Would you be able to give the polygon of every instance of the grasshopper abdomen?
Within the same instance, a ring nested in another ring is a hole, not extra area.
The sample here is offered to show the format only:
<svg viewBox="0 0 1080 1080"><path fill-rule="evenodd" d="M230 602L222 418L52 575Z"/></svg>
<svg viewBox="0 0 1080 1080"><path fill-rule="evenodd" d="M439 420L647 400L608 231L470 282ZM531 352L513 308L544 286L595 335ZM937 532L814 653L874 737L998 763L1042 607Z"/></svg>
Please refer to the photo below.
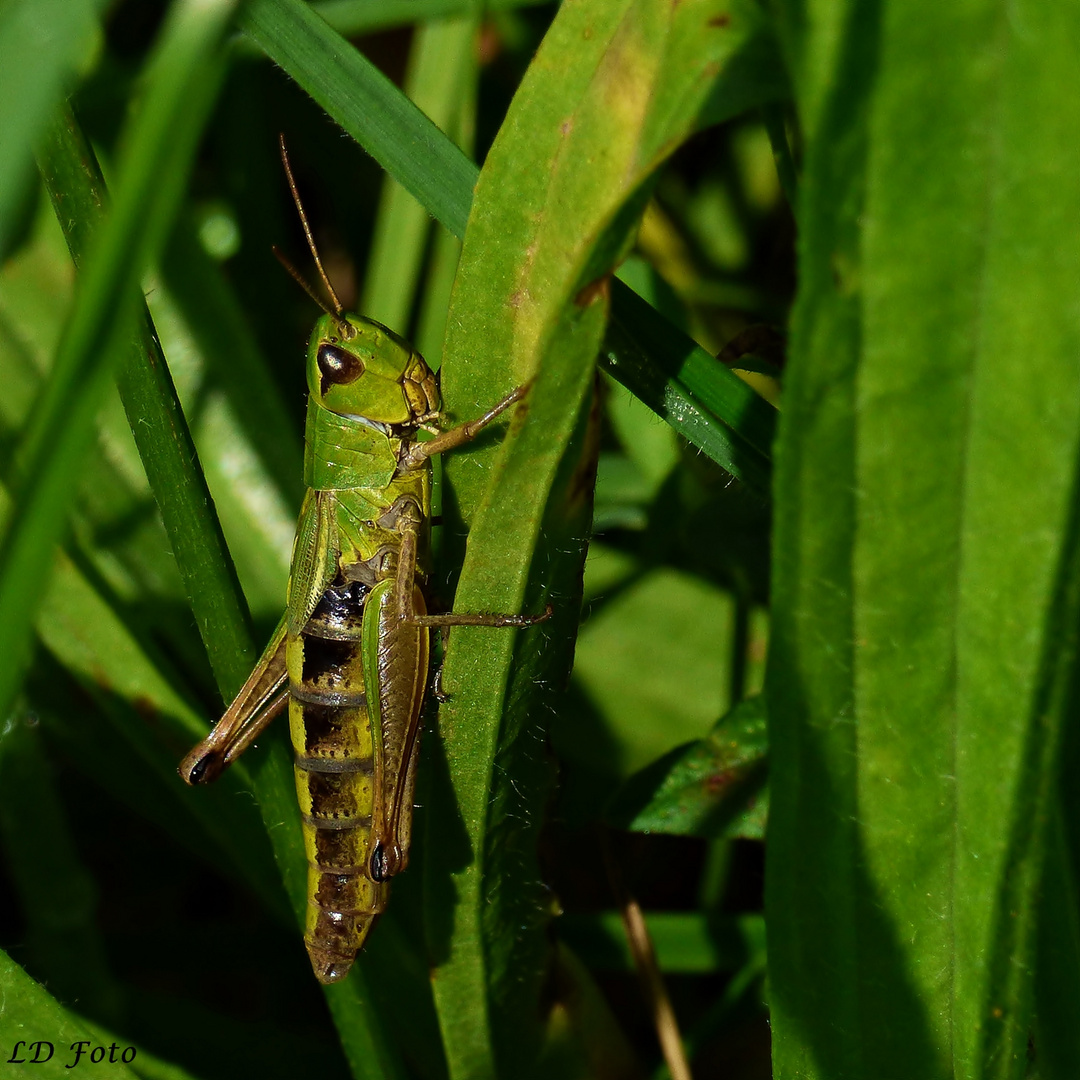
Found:
<svg viewBox="0 0 1080 1080"><path fill-rule="evenodd" d="M309 867L308 902L305 936L316 976L324 983L344 978L374 919L386 904L386 886L370 878L368 866L372 844L376 779L376 747L365 682L362 634L364 604L371 589L360 582L343 582L329 587L302 631L288 638L289 708L297 790L305 825L305 844Z"/></svg>

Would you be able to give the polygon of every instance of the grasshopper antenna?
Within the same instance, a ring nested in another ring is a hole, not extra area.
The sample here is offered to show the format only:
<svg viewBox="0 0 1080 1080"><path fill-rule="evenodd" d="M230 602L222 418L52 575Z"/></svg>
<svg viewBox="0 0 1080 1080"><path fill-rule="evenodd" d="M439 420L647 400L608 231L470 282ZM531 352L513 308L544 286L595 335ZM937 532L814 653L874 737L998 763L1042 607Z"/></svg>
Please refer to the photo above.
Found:
<svg viewBox="0 0 1080 1080"><path fill-rule="evenodd" d="M276 245L271 245L272 252L284 268L323 312L336 318L340 318L340 313L333 311L309 284L280 248Z"/></svg>
<svg viewBox="0 0 1080 1080"><path fill-rule="evenodd" d="M334 314L341 322L343 315L343 307L324 269L308 222L291 168L284 136L279 133L279 143L281 156L289 187L302 224L309 248L312 254L323 283L333 303L333 311L328 310L324 303L317 298L311 289L288 260L274 247L274 253L290 273L313 299L329 314Z"/></svg>

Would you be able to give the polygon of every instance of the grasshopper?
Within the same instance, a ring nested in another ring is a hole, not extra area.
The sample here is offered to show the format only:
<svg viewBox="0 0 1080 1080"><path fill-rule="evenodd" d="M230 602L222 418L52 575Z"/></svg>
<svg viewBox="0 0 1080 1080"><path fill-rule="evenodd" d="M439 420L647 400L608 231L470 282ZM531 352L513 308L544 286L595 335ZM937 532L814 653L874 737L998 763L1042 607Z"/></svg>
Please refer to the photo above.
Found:
<svg viewBox="0 0 1080 1080"><path fill-rule="evenodd" d="M431 629L458 625L524 627L548 618L551 608L539 616L489 614L427 614L422 585L428 574L431 518L432 456L465 444L526 394L520 386L476 420L443 431L439 426L441 403L436 378L419 353L389 329L363 316L345 313L320 261L282 141L281 149L286 175L315 263L332 304L326 306L283 257L286 267L324 310L312 333L307 356L308 397L304 473L306 492L295 536L285 614L251 675L210 734L183 759L179 773L189 785L210 781L249 747L287 703L309 872L305 942L316 977L325 984L345 978L376 917L386 908L390 878L405 869L409 854L420 721L428 678ZM418 440L420 430L433 435L427 442Z"/></svg>

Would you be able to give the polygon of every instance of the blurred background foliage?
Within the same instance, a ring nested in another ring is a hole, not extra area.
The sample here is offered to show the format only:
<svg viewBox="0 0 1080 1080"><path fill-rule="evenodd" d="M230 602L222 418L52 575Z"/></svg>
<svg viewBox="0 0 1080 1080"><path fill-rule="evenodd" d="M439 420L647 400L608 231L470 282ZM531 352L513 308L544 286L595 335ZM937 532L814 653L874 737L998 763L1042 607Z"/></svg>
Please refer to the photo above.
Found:
<svg viewBox="0 0 1080 1080"><path fill-rule="evenodd" d="M184 791L174 764L223 707L122 403L111 389L96 421L51 575L33 585L43 595L28 672L0 742L0 946L89 1030L137 1047L140 1076L344 1076L350 1067L303 953L242 768L213 791ZM751 708L716 723L761 689L768 635L769 503L696 450L608 376L597 390L603 413L594 523L573 681L550 725L560 781L542 833L542 870L560 912L555 931L594 975L642 1077L662 1068L656 1036L629 957L605 860L643 906L698 1076L769 1076L762 911L764 714ZM268 637L282 607L301 481L305 343L315 312L270 254L274 244L305 265L304 244L276 153L283 132L323 257L344 304L390 324L438 364L458 245L247 38L236 36L174 226L143 288L248 607L256 643ZM622 277L671 321L714 354L752 326L783 328L794 287L793 224L760 111L697 134L664 166ZM476 160L481 163L556 6L503 0L477 17L460 4L312 4ZM42 182L29 170L8 178L0 303L0 468L10 484L20 475L16 449L51 367L72 301L76 270ZM120 138L169 5L145 0L103 4L99 32L85 34L65 76L76 116L112 187ZM431 1011L402 1014L411 992L373 978L371 995L409 1076L439 1077L446 1071ZM413 924L420 893L416 871L395 882L394 912L371 940L372 972ZM784 352L778 335L743 361L755 389L775 402ZM17 1038L51 1038L47 1011L11 970L8 985L25 991L32 1022Z"/></svg>

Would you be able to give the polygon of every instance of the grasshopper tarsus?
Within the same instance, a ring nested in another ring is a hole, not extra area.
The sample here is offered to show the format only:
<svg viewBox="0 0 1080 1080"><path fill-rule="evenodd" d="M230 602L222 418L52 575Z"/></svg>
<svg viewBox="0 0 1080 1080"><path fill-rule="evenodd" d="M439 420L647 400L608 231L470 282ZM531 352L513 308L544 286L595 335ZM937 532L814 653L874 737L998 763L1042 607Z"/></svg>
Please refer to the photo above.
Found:
<svg viewBox="0 0 1080 1080"><path fill-rule="evenodd" d="M217 778L223 770L225 762L222 755L216 753L198 752L198 747L183 760L178 770L182 779L190 786L195 786L211 782Z"/></svg>

